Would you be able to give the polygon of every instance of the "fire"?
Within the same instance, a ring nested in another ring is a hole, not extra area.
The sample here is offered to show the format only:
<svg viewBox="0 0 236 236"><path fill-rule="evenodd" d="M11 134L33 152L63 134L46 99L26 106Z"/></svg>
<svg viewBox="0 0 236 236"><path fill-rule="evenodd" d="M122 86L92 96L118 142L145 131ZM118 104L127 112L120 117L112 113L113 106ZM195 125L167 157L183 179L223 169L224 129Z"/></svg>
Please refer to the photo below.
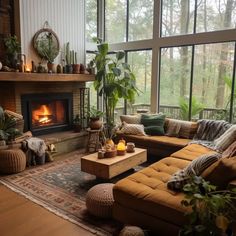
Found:
<svg viewBox="0 0 236 236"><path fill-rule="evenodd" d="M32 112L32 116L34 121L39 123L42 124L47 124L51 122L52 120L52 115L50 110L48 106L46 105L41 105L39 109L35 110Z"/></svg>

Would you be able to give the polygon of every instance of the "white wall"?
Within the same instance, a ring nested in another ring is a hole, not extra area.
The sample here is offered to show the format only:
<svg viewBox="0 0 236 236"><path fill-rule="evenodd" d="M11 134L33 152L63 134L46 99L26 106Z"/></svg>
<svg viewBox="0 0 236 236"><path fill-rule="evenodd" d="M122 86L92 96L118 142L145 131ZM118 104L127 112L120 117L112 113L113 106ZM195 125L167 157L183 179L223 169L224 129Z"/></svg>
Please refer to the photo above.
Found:
<svg viewBox="0 0 236 236"><path fill-rule="evenodd" d="M57 35L59 39L61 50L66 42L70 42L70 48L77 51L78 59L78 63L84 63L85 53L85 39L84 4L84 0L20 0L20 15L21 37L22 53L26 54L27 65L31 65L31 61L34 60L36 65L40 62L40 58L36 55L32 47L32 39L35 33L43 27L45 21L48 21L51 28ZM55 63L61 63L61 52L57 58L56 57Z"/></svg>

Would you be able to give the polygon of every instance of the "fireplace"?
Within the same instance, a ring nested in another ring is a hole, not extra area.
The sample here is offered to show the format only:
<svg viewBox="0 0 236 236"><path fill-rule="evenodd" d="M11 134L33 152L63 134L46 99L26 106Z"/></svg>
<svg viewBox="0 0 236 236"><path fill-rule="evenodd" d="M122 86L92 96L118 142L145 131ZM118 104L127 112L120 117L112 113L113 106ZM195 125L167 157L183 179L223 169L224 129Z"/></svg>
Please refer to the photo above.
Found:
<svg viewBox="0 0 236 236"><path fill-rule="evenodd" d="M72 120L73 114L72 110L73 106L73 97L72 93L51 93L49 94L45 93L43 94L26 94L21 96L21 101L22 111L25 122L25 131L29 130L35 135L46 134L59 131L68 130L72 127Z"/></svg>

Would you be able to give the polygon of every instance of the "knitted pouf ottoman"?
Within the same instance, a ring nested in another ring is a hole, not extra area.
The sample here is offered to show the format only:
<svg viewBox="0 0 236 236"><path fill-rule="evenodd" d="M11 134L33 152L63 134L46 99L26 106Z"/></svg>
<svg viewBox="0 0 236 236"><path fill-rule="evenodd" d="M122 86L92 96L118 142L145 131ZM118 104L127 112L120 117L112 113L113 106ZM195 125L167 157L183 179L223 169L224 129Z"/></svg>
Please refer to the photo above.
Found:
<svg viewBox="0 0 236 236"><path fill-rule="evenodd" d="M24 153L21 149L8 149L4 150L1 150L0 153L0 173L5 174L11 174L20 172L24 170L26 166L26 157Z"/></svg>
<svg viewBox="0 0 236 236"><path fill-rule="evenodd" d="M95 216L103 218L108 218L112 217L112 207L114 202L113 193L112 189L113 189L114 184L108 183L104 183L106 184L99 184L93 187L87 192L86 199L86 203L87 209L89 213Z"/></svg>

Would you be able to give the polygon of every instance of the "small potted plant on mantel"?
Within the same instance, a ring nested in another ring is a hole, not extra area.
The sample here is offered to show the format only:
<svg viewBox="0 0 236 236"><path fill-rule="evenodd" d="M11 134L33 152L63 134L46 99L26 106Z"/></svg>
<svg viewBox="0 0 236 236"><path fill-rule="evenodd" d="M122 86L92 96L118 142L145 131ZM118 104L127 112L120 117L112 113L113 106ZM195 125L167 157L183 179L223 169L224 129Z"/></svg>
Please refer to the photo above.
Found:
<svg viewBox="0 0 236 236"><path fill-rule="evenodd" d="M90 129L94 130L98 130L102 128L103 123L100 119L103 115L104 113L102 111L98 110L93 106L90 108L89 115L90 120L89 125Z"/></svg>
<svg viewBox="0 0 236 236"><path fill-rule="evenodd" d="M57 47L53 42L52 33L48 33L46 39L42 39L37 41L37 46L39 54L40 55L42 59L47 61L48 72L51 73L54 71L54 61L57 56L59 52L58 48Z"/></svg>

